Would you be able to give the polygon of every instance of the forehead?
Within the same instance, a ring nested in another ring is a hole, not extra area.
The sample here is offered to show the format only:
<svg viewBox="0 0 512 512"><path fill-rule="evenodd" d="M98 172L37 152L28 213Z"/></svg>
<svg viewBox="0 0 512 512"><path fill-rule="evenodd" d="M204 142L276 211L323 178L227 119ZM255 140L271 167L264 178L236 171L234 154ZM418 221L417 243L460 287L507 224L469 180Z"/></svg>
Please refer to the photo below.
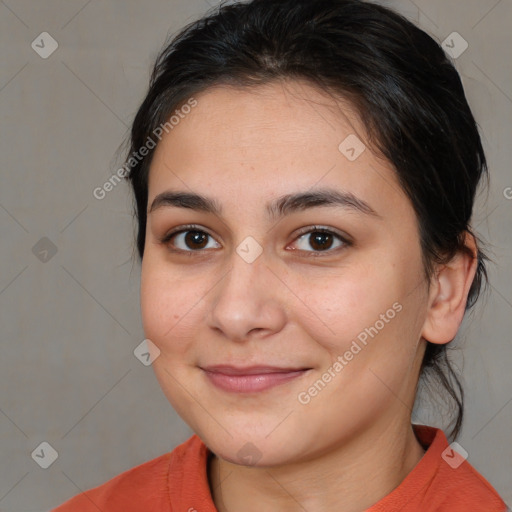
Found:
<svg viewBox="0 0 512 512"><path fill-rule="evenodd" d="M257 193L268 198L269 193L279 194L308 189L316 185L337 186L366 197L402 194L391 164L375 155L365 143L366 133L363 124L353 106L345 100L333 96L305 82L281 81L249 88L214 87L194 96L196 106L179 116L179 122L163 136L155 151L149 175L149 200L168 186L198 190L206 187L214 193L235 197Z"/></svg>
<svg viewBox="0 0 512 512"><path fill-rule="evenodd" d="M340 135L356 134L361 141L366 138L364 128L351 104L341 98L337 99L328 93L319 89L304 81L281 80L262 85L243 88L228 86L216 86L205 90L194 97L197 104L188 114L180 116L179 123L165 134L157 149L158 153L167 146L179 146L184 150L188 149L191 135L196 133L194 153L201 154L201 149L230 150L230 154L239 149L265 147L267 153L276 147L285 145L300 149L307 141L307 146L336 147ZM182 141L188 143L181 146Z"/></svg>

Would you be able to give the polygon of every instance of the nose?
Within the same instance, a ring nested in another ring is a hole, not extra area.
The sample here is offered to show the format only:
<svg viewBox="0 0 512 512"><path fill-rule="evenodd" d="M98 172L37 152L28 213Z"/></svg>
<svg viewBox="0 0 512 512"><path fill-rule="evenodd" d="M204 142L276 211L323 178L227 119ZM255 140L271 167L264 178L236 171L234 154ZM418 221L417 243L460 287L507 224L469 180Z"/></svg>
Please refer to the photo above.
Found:
<svg viewBox="0 0 512 512"><path fill-rule="evenodd" d="M266 337L283 329L287 317L285 304L286 298L285 287L276 274L267 264L265 255L261 254L257 259L251 262L247 261L235 251L229 261L230 266L226 273L217 286L212 290L207 322L210 328L222 334L226 338L239 343L254 338Z"/></svg>

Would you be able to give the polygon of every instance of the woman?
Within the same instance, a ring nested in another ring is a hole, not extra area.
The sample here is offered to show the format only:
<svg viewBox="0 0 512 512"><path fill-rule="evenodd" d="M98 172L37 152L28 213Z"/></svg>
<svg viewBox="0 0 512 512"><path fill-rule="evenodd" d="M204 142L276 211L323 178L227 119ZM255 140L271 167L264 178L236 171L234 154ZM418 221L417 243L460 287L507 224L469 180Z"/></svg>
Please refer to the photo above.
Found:
<svg viewBox="0 0 512 512"><path fill-rule="evenodd" d="M410 423L419 377L429 371L441 377L445 395L454 399L457 413L449 437L455 439L463 422L462 390L446 356L446 347L455 337L466 310L475 303L485 276L485 258L470 225L475 192L487 169L480 138L457 72L434 39L388 8L357 0L255 0L226 7L184 29L158 57L148 92L134 120L126 170L134 192L138 225L137 247L141 262L141 306L144 329L155 373L168 400L196 434L174 450L73 498L56 511L300 511L506 511L505 503L440 429Z"/></svg>

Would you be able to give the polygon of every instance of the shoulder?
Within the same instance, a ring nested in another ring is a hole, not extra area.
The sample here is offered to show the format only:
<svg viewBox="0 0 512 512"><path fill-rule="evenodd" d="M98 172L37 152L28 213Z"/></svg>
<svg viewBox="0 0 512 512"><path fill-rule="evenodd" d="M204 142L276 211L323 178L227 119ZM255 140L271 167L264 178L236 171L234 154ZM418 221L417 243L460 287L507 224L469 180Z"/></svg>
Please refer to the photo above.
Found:
<svg viewBox="0 0 512 512"><path fill-rule="evenodd" d="M440 506L444 506L439 510L458 510L453 507L456 503L459 508L468 512L485 510L489 512L504 512L508 509L506 505L492 485L465 459L459 466L455 465L451 467L448 462L441 465L433 482L433 488L427 497L431 500L435 493ZM454 450L449 447L444 455L445 459L449 461L451 457L455 458L459 455L452 456Z"/></svg>
<svg viewBox="0 0 512 512"><path fill-rule="evenodd" d="M53 512L95 512L102 510L113 512L133 512L143 510L152 510L156 512L171 512L171 507L169 483L182 473L179 468L190 459L196 459L201 444L197 436L193 436L172 451L130 469L120 474L99 486L80 493L51 511ZM180 482L172 482L179 486Z"/></svg>
<svg viewBox="0 0 512 512"><path fill-rule="evenodd" d="M426 450L424 456L396 489L370 508L368 512L385 512L398 509L402 512L415 512L419 510L426 512L480 512L484 510L488 512L506 512L507 506L489 482L466 460L467 454L460 445L449 444L443 431L437 428L421 425L414 425L414 430L418 439Z"/></svg>
<svg viewBox="0 0 512 512"><path fill-rule="evenodd" d="M505 512L507 506L492 486L467 460L468 455L462 446L457 443L449 444L443 430L430 428L431 433L435 434L432 442L428 449L432 451L430 461L433 471L433 476L429 490L426 494L426 500L439 502L439 507L443 507L447 510L457 510L456 506L468 512L483 510L483 506L489 512ZM425 433L430 427L423 427Z"/></svg>

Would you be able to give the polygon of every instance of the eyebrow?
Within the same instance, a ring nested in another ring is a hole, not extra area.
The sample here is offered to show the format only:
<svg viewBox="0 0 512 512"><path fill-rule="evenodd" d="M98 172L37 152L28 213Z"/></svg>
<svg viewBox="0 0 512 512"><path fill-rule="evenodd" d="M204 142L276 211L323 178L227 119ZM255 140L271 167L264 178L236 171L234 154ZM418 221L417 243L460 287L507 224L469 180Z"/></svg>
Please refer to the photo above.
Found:
<svg viewBox="0 0 512 512"><path fill-rule="evenodd" d="M266 210L269 217L274 221L292 213L316 207L326 206L330 207L337 206L356 212L383 219L368 203L349 192L326 188L311 191L284 195L266 203ZM186 208L206 213L210 213L222 217L222 207L216 200L196 193L173 191L166 191L157 195L154 199L148 212L151 213L163 207L169 207Z"/></svg>

